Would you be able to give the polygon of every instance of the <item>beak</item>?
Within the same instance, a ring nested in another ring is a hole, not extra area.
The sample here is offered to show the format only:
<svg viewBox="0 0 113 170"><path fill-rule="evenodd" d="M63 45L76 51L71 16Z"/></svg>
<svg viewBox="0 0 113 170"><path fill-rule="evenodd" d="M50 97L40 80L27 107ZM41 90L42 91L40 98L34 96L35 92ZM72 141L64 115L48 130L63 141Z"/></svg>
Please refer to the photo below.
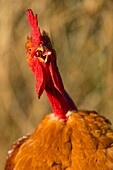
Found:
<svg viewBox="0 0 113 170"><path fill-rule="evenodd" d="M45 46L41 44L37 47L36 52L35 58L36 56L39 60L40 61L46 63L47 63L48 59L48 56L51 55L51 51L49 51L49 49Z"/></svg>
<svg viewBox="0 0 113 170"><path fill-rule="evenodd" d="M44 47L41 43L37 48L37 52L38 51L44 52Z"/></svg>

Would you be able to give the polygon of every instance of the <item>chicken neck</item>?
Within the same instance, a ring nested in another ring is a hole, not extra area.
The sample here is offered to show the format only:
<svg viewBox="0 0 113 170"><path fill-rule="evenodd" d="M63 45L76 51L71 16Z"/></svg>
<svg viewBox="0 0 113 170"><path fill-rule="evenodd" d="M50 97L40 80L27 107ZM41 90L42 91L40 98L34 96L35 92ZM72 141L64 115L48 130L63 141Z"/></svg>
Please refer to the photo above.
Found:
<svg viewBox="0 0 113 170"><path fill-rule="evenodd" d="M53 111L55 116L59 117L60 118L65 120L67 119L66 115L68 111L77 110L77 108L74 103L73 101L68 94L64 88L61 93L60 91L59 93L59 91L55 86L50 75L51 74L45 76L48 77L49 77L49 81L46 84L45 88L46 94L48 98ZM59 74L60 78L57 79L57 81L61 81L61 77L60 75L58 71L56 69L58 76Z"/></svg>

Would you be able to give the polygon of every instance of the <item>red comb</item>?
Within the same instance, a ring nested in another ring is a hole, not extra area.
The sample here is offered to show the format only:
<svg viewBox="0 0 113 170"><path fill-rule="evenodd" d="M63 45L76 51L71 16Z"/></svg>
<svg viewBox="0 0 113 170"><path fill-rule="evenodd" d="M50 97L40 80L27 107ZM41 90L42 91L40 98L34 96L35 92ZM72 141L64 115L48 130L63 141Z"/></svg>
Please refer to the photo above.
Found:
<svg viewBox="0 0 113 170"><path fill-rule="evenodd" d="M34 15L32 10L30 9L28 9L27 14L28 21L32 30L31 36L32 42L35 46L39 45L41 42L41 37L40 39L41 35L40 28L38 26L38 22L37 15L38 14Z"/></svg>

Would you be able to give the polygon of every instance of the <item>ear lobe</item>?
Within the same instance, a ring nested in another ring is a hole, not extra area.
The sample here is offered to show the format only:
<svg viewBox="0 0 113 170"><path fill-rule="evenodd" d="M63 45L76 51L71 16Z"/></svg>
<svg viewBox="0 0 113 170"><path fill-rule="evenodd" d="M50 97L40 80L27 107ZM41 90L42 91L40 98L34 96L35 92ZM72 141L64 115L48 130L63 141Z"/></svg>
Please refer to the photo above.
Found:
<svg viewBox="0 0 113 170"><path fill-rule="evenodd" d="M55 66L57 65L52 62L50 62L49 69L52 80L55 87L62 95L64 92L64 88L62 80L57 66Z"/></svg>
<svg viewBox="0 0 113 170"><path fill-rule="evenodd" d="M36 79L36 91L38 95L38 98L40 98L45 88L44 74L44 72L42 66L39 64L37 64L36 69L35 75Z"/></svg>

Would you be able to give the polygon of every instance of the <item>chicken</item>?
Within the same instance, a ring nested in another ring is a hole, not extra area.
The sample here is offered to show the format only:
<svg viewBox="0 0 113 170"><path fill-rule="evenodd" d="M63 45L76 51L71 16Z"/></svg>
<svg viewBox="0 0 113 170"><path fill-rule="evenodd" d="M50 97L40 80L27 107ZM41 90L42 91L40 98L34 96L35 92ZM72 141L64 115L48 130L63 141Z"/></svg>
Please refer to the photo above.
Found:
<svg viewBox="0 0 113 170"><path fill-rule="evenodd" d="M53 113L46 115L33 133L29 135L23 137L13 144L12 149L8 153L5 170L113 170L113 132L110 121L103 117L99 115L94 111L83 111L78 110L76 106L64 88L64 86L57 66L56 59L56 53L52 46L50 39L45 31L41 34L38 24L37 15L34 15L31 9L29 9L27 15L30 26L32 30L31 36L27 38L26 48L27 52L27 61L35 77L36 81L36 90L39 99L44 91L45 91L48 98L53 111Z"/></svg>

